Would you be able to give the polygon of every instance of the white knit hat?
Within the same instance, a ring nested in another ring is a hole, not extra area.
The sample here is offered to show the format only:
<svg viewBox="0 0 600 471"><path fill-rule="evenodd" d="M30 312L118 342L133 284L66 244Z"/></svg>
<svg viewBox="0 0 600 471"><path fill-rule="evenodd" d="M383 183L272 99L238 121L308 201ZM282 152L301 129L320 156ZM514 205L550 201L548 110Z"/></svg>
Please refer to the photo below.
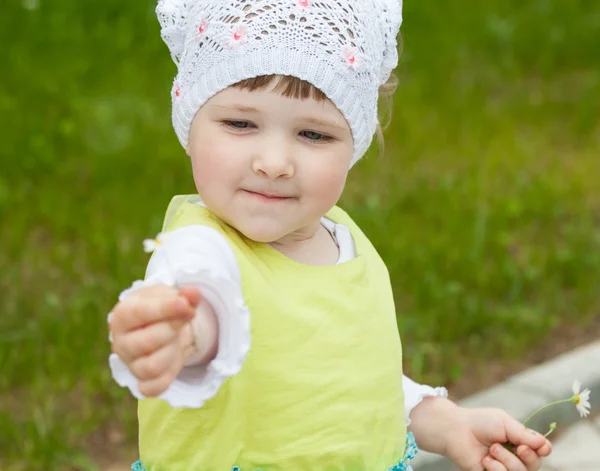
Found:
<svg viewBox="0 0 600 471"><path fill-rule="evenodd" d="M402 0L159 0L156 11L161 25L161 36L170 49L171 55L178 68L172 91L173 107L173 126L182 145L186 148L191 123L198 109L211 97L225 88L243 80L264 75L290 75L309 82L323 92L344 115L351 129L354 141L353 165L368 150L377 126L377 103L379 86L386 82L398 61L396 37L402 21Z"/></svg>

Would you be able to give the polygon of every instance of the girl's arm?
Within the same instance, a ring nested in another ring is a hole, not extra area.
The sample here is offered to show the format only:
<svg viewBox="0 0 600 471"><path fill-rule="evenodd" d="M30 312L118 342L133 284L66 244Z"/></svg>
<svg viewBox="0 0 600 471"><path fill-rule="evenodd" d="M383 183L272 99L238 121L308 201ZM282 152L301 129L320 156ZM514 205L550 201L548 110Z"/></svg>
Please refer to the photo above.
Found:
<svg viewBox="0 0 600 471"><path fill-rule="evenodd" d="M405 410L406 423L409 425L412 419L411 414L414 409L421 404L424 399L430 397L448 397L448 392L446 388L442 387L434 387L417 383L406 376L403 376L403 387L405 402L404 410Z"/></svg>
<svg viewBox="0 0 600 471"><path fill-rule="evenodd" d="M217 393L226 378L235 375L240 371L250 346L250 313L244 303L238 265L232 250L224 238L214 229L198 225L183 227L169 233L164 239L160 247L150 259L144 280L137 281L120 295L119 300L124 299L143 287L159 284L178 287L187 286L197 286L204 301L197 309L196 315L185 332L189 340L188 357L182 370L167 390L158 397L165 400L173 407L200 407ZM118 355L112 354L109 360L113 377L121 386L128 387L135 397L142 398L138 388L139 382Z"/></svg>
<svg viewBox="0 0 600 471"><path fill-rule="evenodd" d="M452 430L456 429L459 407L446 397L425 397L412 411L409 429L414 435L418 446L422 450L447 456L447 439Z"/></svg>

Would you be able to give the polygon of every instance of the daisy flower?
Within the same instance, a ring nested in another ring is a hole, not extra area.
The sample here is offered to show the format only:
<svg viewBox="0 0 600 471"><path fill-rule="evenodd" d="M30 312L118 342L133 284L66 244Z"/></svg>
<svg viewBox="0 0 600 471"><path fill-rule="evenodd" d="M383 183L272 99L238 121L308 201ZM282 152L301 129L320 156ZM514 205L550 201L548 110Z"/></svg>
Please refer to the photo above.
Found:
<svg viewBox="0 0 600 471"><path fill-rule="evenodd" d="M574 395L571 400L575 405L582 418L588 416L590 412L591 405L589 401L591 390L587 388L581 392L581 383L576 380L573 384L572 388Z"/></svg>
<svg viewBox="0 0 600 471"><path fill-rule="evenodd" d="M549 408L560 404L573 403L576 405L577 410L582 418L587 417L590 413L591 406L589 401L591 390L587 389L581 392L581 383L575 379L572 386L573 395L569 398L552 402L540 408L531 414L523 423L525 425L536 415L542 411Z"/></svg>
<svg viewBox="0 0 600 471"><path fill-rule="evenodd" d="M162 244L164 242L165 236L166 234L161 232L153 239L145 239L143 242L144 251L147 253L151 253L158 249Z"/></svg>

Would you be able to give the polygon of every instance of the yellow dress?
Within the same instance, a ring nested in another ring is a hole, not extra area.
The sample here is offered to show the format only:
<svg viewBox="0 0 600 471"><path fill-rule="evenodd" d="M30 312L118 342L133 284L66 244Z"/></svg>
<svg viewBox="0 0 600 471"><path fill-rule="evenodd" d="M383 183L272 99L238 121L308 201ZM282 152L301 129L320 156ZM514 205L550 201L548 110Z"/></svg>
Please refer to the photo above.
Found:
<svg viewBox="0 0 600 471"><path fill-rule="evenodd" d="M140 461L131 469L151 471L368 471L405 470L416 451L411 434L407 434L403 404L401 348L389 275L383 262L370 242L344 211L335 206L326 217L349 228L356 246L357 258L334 266L310 266L298 263L265 244L250 240L187 197L175 197L170 206L165 229L169 231L187 225L198 224L214 228L226 239L235 254L240 270L244 300L251 313L251 348L240 373L226 380L216 395L199 409L173 408L160 399L145 399L138 401Z"/></svg>

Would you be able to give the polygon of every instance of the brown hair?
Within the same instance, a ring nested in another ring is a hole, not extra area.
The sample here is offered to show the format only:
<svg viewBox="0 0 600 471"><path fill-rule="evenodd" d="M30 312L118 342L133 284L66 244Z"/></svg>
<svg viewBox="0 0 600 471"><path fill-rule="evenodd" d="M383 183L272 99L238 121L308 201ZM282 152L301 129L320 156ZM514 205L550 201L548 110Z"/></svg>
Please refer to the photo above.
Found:
<svg viewBox="0 0 600 471"><path fill-rule="evenodd" d="M311 98L323 103L327 98L323 92L310 83L296 77L283 75L273 90L285 97L299 99L303 100ZM376 133L380 151L383 152L384 144L384 137L383 132L391 122L391 114L393 102L393 95L396 90L398 84L398 80L396 76L392 74L386 83L380 86L379 90L380 108L384 110L378 121ZM265 75L243 80L232 86L242 90L253 91L263 89L272 83L277 75ZM385 116L383 125L381 116Z"/></svg>

